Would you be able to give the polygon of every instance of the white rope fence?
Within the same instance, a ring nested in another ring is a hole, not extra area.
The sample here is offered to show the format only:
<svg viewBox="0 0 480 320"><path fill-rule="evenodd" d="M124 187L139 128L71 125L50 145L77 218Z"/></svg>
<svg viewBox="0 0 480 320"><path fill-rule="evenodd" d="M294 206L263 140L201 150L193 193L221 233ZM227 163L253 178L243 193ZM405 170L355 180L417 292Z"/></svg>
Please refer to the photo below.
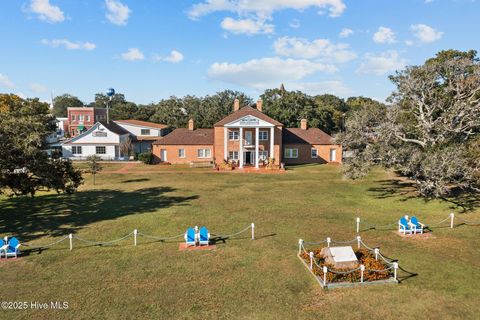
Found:
<svg viewBox="0 0 480 320"><path fill-rule="evenodd" d="M165 237L156 236L145 234L135 229L133 231L126 235L114 240L108 241L94 241L82 238L78 236L71 233L51 243L43 245L31 245L27 243L22 243L22 246L25 246L33 250L40 249L46 249L61 243L68 239L69 243L69 248L71 252L73 249L74 240L77 240L83 243L94 246L106 246L114 244L124 240L132 236L133 234L133 242L134 246L137 246L139 236L158 241L162 242L179 238L184 237L184 232L175 236ZM230 238L236 236L249 230L251 230L251 239L254 240L255 238L255 226L253 222L247 227L238 232L228 235L215 235L224 238Z"/></svg>
<svg viewBox="0 0 480 320"><path fill-rule="evenodd" d="M425 225L426 228L433 228L442 226L440 225L447 226L447 221L452 230L455 226L464 225L476 226L480 225L480 221L467 221L457 216L457 218L454 213L450 213L448 217L440 221L434 223ZM358 216L355 221L356 223L356 232L359 233L363 231L371 229L382 230L393 230L392 226L393 227L398 227L398 221L390 224L384 225L375 225L371 224L367 221L363 220ZM455 219L456 219L462 223L455 225ZM361 227L365 226L365 229L361 229Z"/></svg>
<svg viewBox="0 0 480 320"><path fill-rule="evenodd" d="M304 260L301 256L302 252L306 254L309 258L309 269L314 276L317 277L313 268L315 266L323 272L323 279L319 282L323 287L327 287L327 274L329 273L341 275L347 275L355 272L360 271L360 283L369 282L364 279L364 272L377 273L384 273L393 270L393 278L396 283L398 281L397 272L399 268L398 262L382 255L378 247L371 248L363 242L359 235L355 239L347 241L334 241L329 237L322 241L314 242L306 242L302 239L299 239L298 257L304 262ZM357 242L357 247L359 250L362 246L370 252L374 254L376 260L382 259L387 266L388 267L380 270L374 269L368 269L362 264L355 269L342 271L332 269L325 266L320 266L317 262L314 256L314 252L305 250L305 245L316 245L326 243L329 248L331 244L345 244L354 243Z"/></svg>

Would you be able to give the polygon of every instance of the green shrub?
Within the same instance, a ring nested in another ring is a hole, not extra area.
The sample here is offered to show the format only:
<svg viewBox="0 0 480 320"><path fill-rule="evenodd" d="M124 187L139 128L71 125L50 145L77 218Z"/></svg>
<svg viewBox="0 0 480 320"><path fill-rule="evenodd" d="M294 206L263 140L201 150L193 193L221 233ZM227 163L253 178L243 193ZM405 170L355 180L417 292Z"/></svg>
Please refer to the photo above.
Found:
<svg viewBox="0 0 480 320"><path fill-rule="evenodd" d="M138 156L138 160L142 161L145 164L149 164L147 165L153 164L154 157L152 152L147 151L149 152L140 153Z"/></svg>

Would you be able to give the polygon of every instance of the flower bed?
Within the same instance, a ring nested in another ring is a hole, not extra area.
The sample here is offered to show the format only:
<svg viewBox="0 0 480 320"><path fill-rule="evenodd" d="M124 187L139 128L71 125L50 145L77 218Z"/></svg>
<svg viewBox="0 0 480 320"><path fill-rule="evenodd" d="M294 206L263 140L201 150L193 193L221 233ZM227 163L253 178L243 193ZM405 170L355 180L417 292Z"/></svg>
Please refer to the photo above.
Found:
<svg viewBox="0 0 480 320"><path fill-rule="evenodd" d="M309 247L305 248L303 240L300 240L300 246L298 256L314 276L323 288L344 287L359 285L379 283L398 283L396 271L399 265L394 260L388 259L381 255L379 249L374 249L367 247L360 238L350 241L340 243L358 242L358 246L352 248L355 255L358 260L358 267L354 268L343 268L337 267L326 261L326 257L322 253L322 248L317 245L323 242L316 243L317 247ZM329 243L336 243L328 238L325 242Z"/></svg>

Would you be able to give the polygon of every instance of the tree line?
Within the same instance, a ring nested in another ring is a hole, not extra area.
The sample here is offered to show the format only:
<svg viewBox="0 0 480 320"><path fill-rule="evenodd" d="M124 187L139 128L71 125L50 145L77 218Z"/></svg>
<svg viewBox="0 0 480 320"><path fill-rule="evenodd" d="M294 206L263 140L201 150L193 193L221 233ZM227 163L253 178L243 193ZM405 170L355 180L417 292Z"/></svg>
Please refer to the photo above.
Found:
<svg viewBox="0 0 480 320"><path fill-rule="evenodd" d="M118 120L133 119L165 124L173 128L186 127L189 119L194 119L196 127L209 128L232 112L234 100L238 97L241 106L255 106L253 99L244 93L239 91L225 90L212 95L201 97L190 95L179 97L173 96L155 103L144 105L134 103L126 100L123 94L117 93L109 103L111 119ZM328 133L333 134L342 130L347 112L362 106L385 106L379 102L366 97L352 97L345 100L336 96L327 94L312 96L299 91L288 91L283 89L268 89L261 96L263 103L263 112L269 116L281 122L287 127L298 127L302 118L308 119L310 127L316 127ZM53 112L54 116L63 117L67 116L67 107L80 107L86 104L74 96L67 94L55 97ZM87 105L91 107L106 108L108 97L103 94L96 94L94 102Z"/></svg>

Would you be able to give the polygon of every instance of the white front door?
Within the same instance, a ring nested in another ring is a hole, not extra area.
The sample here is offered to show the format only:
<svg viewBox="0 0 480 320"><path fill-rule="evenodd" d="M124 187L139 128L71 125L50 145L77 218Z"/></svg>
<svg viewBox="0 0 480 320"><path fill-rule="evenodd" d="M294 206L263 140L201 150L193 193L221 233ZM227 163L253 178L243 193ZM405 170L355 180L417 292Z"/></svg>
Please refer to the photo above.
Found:
<svg viewBox="0 0 480 320"><path fill-rule="evenodd" d="M167 162L167 150L165 149L161 149L161 151L160 155L161 161L166 162Z"/></svg>
<svg viewBox="0 0 480 320"><path fill-rule="evenodd" d="M336 149L330 149L330 161L332 162L336 161Z"/></svg>
<svg viewBox="0 0 480 320"><path fill-rule="evenodd" d="M252 136L252 132L250 131L246 131L245 134L246 145L252 145L253 141Z"/></svg>

